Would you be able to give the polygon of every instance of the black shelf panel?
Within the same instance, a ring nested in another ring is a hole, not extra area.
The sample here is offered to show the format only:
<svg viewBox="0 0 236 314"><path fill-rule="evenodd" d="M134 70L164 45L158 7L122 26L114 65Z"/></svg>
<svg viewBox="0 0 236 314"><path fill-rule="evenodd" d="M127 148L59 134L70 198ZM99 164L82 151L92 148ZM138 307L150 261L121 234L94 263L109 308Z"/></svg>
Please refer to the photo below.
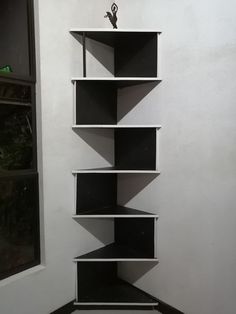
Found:
<svg viewBox="0 0 236 314"><path fill-rule="evenodd" d="M114 226L115 232L114 231L115 238L114 242L118 245L128 247L137 252L137 256L148 258L155 258L155 250L156 228L156 219L136 218L129 218L125 219L119 218L115 218L114 222Z"/></svg>
<svg viewBox="0 0 236 314"><path fill-rule="evenodd" d="M91 252L77 257L74 259L79 261L86 260L94 260L119 259L154 259L154 257L147 257L145 253L129 247L127 246L121 245L114 243L113 243L104 247Z"/></svg>
<svg viewBox="0 0 236 314"><path fill-rule="evenodd" d="M103 208L85 209L81 209L78 215L83 216L83 215L86 216L118 216L147 216L151 218L155 217L154 216L154 214L143 211L130 208L123 206L115 205L115 206Z"/></svg>
<svg viewBox="0 0 236 314"><path fill-rule="evenodd" d="M157 132L155 128L151 129L152 128L132 128L134 129L128 128L127 129L123 128L123 129L114 129L115 137L115 165L117 169L128 169L133 170L137 169L142 170L152 170L156 169L156 140Z"/></svg>
<svg viewBox="0 0 236 314"><path fill-rule="evenodd" d="M76 206L76 213L79 214L86 208L86 211L94 210L94 208L108 208L115 207L117 203L117 174L96 174L90 173L88 174L78 174L77 177Z"/></svg>
<svg viewBox="0 0 236 314"><path fill-rule="evenodd" d="M117 36L115 43L115 76L118 77L157 77L157 33L122 33Z"/></svg>
<svg viewBox="0 0 236 314"><path fill-rule="evenodd" d="M105 124L115 124L117 120L117 89L113 82L105 81L82 80L76 82L76 123L81 124L96 124L101 122Z"/></svg>
<svg viewBox="0 0 236 314"><path fill-rule="evenodd" d="M78 296L76 304L83 303L116 303L121 304L125 303L132 304L148 305L150 304L157 305L157 300L151 296L127 282L120 279L117 275L117 263L103 263L99 262L93 263L88 263L78 263Z"/></svg>

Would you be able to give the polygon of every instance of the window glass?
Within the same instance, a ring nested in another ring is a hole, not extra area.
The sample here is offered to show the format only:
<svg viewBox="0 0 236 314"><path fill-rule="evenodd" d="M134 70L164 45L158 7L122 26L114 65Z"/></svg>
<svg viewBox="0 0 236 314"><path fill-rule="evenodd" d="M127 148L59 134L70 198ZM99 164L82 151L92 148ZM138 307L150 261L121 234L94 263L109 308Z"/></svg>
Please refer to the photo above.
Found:
<svg viewBox="0 0 236 314"><path fill-rule="evenodd" d="M39 249L38 226L38 198L37 175L26 176L18 178L14 177L4 178L0 178L0 279L20 270L22 268L26 268L31 265L38 264L39 260Z"/></svg>
<svg viewBox="0 0 236 314"><path fill-rule="evenodd" d="M32 163L33 161L32 132L33 134L32 125L32 114L30 106L16 105L0 104L0 172L12 170L29 169L33 167Z"/></svg>

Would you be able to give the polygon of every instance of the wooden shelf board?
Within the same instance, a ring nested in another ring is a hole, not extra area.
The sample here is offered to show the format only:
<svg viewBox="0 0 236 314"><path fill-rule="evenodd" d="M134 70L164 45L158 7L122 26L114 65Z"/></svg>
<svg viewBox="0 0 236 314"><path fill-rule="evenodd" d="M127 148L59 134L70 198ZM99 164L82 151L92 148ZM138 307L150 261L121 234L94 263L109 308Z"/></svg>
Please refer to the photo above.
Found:
<svg viewBox="0 0 236 314"><path fill-rule="evenodd" d="M86 83L93 82L101 82L113 84L117 87L115 88L120 88L120 89L132 86L141 85L139 84L154 83L159 84L162 80L161 78L157 77L72 77L71 79L72 83L79 82L88 82Z"/></svg>
<svg viewBox="0 0 236 314"><path fill-rule="evenodd" d="M158 214L149 213L144 211L138 210L135 209L117 205L118 206L107 208L102 208L98 209L88 210L81 211L81 213L77 215L73 215L73 218L77 219L78 218L153 218L158 218Z"/></svg>
<svg viewBox="0 0 236 314"><path fill-rule="evenodd" d="M119 170L113 167L104 167L106 168L101 168L83 169L73 170L72 173L73 174L93 173L115 173L119 174L123 173L134 174L160 174L160 171L156 170Z"/></svg>
<svg viewBox="0 0 236 314"><path fill-rule="evenodd" d="M133 33L162 33L162 31L155 29L120 29L102 28L76 28L76 27L70 29L70 32L88 32L86 33L92 32L96 32L101 33L99 32L117 33L126 33L124 32Z"/></svg>
<svg viewBox="0 0 236 314"><path fill-rule="evenodd" d="M156 263L160 261L156 258L94 258L86 259L74 258L73 262L156 262Z"/></svg>
<svg viewBox="0 0 236 314"><path fill-rule="evenodd" d="M127 306L131 306L129 307L136 306L134 307L139 306L141 307L146 306L158 306L158 302L143 303L139 302L120 302L74 302L74 305L81 306L120 306L118 307L122 306L126 307Z"/></svg>
<svg viewBox="0 0 236 314"><path fill-rule="evenodd" d="M123 82L131 82L135 81L142 82L150 82L161 81L161 78L157 77L72 77L71 80L72 82L77 81L105 81L118 82L122 81Z"/></svg>
<svg viewBox="0 0 236 314"><path fill-rule="evenodd" d="M92 261L96 262L101 261L159 261L155 258L147 258L144 253L140 252L126 246L115 244L117 243L111 243L113 244L106 245L106 246L83 255L79 256L74 259L75 262L92 262Z"/></svg>
<svg viewBox="0 0 236 314"><path fill-rule="evenodd" d="M100 129L98 128L105 129L115 129L132 128L150 128L159 129L163 126L159 125L122 125L116 124L118 125L94 124L77 124L72 126L73 129L84 129L89 128Z"/></svg>

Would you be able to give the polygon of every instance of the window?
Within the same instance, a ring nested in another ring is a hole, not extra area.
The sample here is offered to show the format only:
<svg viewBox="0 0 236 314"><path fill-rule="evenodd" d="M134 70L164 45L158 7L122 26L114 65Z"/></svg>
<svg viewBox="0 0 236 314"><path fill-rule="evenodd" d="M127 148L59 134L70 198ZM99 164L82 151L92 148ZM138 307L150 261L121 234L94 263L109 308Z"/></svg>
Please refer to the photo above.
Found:
<svg viewBox="0 0 236 314"><path fill-rule="evenodd" d="M33 16L33 9L32 0L2 0L0 4L2 15L0 23L0 134L0 257L0 279L2 279L40 263L39 205L38 188L36 133L35 86L35 62Z"/></svg>

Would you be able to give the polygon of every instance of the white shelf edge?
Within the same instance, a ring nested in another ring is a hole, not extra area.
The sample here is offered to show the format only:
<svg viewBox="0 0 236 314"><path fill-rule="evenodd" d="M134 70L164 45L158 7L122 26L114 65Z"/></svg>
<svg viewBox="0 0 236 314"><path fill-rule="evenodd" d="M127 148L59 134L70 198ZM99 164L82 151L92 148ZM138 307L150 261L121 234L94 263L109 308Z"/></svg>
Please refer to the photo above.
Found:
<svg viewBox="0 0 236 314"><path fill-rule="evenodd" d="M149 32L162 33L162 31L161 30L151 29L120 29L102 28L79 28L73 27L75 28L70 28L69 32L109 32L113 33L120 32L139 32L144 33Z"/></svg>
<svg viewBox="0 0 236 314"><path fill-rule="evenodd" d="M73 215L72 217L73 219L90 218L150 218L154 219L154 218L158 219L159 217L159 215L152 214L148 215L118 215L114 214L116 215Z"/></svg>
<svg viewBox="0 0 236 314"><path fill-rule="evenodd" d="M72 77L71 80L72 82L79 81L112 81L116 82L123 81L135 81L146 82L144 81L150 82L157 81L161 81L163 80L159 77Z"/></svg>
<svg viewBox="0 0 236 314"><path fill-rule="evenodd" d="M156 170L96 170L90 169L92 170L74 170L73 169L72 174L93 173L108 173L129 174L160 174L160 171Z"/></svg>
<svg viewBox="0 0 236 314"><path fill-rule="evenodd" d="M156 258L74 258L73 261L76 262L115 262L119 261L142 262L158 262L160 261Z"/></svg>
<svg viewBox="0 0 236 314"><path fill-rule="evenodd" d="M85 305L104 306L108 305L106 306L157 306L158 304L158 302L142 303L137 303L127 302L129 303L121 302L103 302L74 302L74 305Z"/></svg>
<svg viewBox="0 0 236 314"><path fill-rule="evenodd" d="M160 125L113 125L95 124L86 124L82 125L77 124L73 125L72 124L72 129L78 129L95 128L109 129L130 128L152 128L159 129L163 127Z"/></svg>

